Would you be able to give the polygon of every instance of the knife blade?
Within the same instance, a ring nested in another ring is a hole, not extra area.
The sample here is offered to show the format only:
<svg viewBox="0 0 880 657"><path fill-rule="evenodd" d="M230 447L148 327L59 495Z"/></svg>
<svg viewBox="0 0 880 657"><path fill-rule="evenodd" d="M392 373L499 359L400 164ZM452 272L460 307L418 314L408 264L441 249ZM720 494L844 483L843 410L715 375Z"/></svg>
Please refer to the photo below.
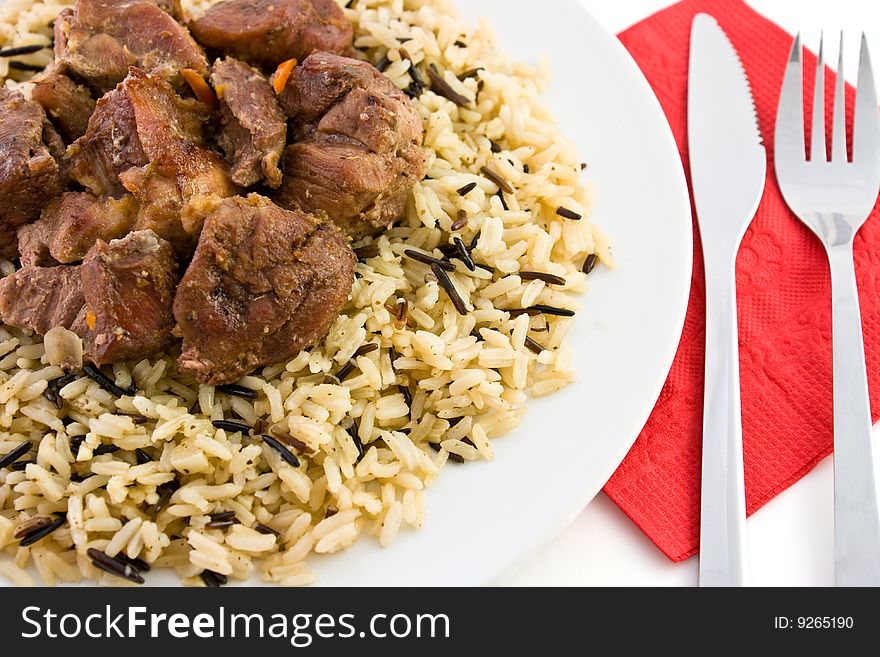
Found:
<svg viewBox="0 0 880 657"><path fill-rule="evenodd" d="M750 85L737 52L715 19L707 14L697 14L692 25L689 80L688 115L689 153L691 164L692 182L699 224L713 230L721 230L733 240L739 234L740 240L754 215L764 190L767 170L767 159Z"/></svg>
<svg viewBox="0 0 880 657"><path fill-rule="evenodd" d="M747 548L735 272L736 256L746 231L755 214L765 186L767 162L749 82L737 52L715 19L706 14L698 14L692 24L689 81L688 118L690 167L695 207L700 230L706 275L706 348L701 495L700 586L745 586L748 581Z"/></svg>

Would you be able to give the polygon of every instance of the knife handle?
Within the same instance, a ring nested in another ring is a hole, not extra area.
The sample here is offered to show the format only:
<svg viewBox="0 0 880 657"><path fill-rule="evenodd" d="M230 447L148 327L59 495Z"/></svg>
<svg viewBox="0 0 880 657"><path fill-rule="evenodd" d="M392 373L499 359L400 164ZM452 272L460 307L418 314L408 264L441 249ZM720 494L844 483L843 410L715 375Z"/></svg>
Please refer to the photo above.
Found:
<svg viewBox="0 0 880 657"><path fill-rule="evenodd" d="M706 342L700 544L700 587L746 586L748 580L745 501L736 298L735 263L722 260L725 266L710 268L712 262L719 263L717 259L707 257L706 271Z"/></svg>

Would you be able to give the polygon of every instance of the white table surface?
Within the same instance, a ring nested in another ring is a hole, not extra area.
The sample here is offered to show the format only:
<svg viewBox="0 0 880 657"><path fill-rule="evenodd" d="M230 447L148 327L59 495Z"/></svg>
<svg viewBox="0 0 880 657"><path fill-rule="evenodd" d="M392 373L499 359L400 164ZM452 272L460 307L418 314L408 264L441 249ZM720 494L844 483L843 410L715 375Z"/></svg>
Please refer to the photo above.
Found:
<svg viewBox="0 0 880 657"><path fill-rule="evenodd" d="M679 564L671 563L604 494L600 494L572 525L537 557L501 583L516 586L694 586L697 582L698 565L696 557ZM751 581L754 586L829 586L833 584L833 488L831 459L826 459L809 475L775 499L749 519L748 526L751 554ZM880 79L880 2L865 0L749 0L750 5L792 33L801 31L809 47L816 49L822 28L830 37L829 61L836 62L837 31L844 29L847 33L847 77L853 80L857 66L858 35L864 30L868 32L877 72ZM582 0L583 4L611 31L616 33L672 3L664 0ZM879 442L875 451L875 469L880 480L880 446Z"/></svg>

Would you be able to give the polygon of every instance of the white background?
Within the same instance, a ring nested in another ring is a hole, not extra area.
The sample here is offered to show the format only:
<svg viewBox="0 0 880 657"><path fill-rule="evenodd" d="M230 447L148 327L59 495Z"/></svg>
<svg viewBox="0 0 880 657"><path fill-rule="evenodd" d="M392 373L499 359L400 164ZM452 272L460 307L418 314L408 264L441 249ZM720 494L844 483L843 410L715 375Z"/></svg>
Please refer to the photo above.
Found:
<svg viewBox="0 0 880 657"><path fill-rule="evenodd" d="M500 583L518 586L696 586L698 566L696 557L680 564L672 564L606 496L600 494L567 531L531 562ZM750 518L748 525L751 554L752 584L758 586L829 586L833 584L833 488L831 459L827 459L813 472ZM816 50L821 29L833 38L826 40L828 60L836 63L837 34L842 28L847 33L847 78L854 79L857 66L858 37L866 30L874 56L875 68L880 75L880 4L874 0L749 0L751 6L792 33L801 31L808 46ZM584 5L608 30L617 33L672 3L661 0L582 0ZM879 443L875 451L876 470L880 475L880 447Z"/></svg>

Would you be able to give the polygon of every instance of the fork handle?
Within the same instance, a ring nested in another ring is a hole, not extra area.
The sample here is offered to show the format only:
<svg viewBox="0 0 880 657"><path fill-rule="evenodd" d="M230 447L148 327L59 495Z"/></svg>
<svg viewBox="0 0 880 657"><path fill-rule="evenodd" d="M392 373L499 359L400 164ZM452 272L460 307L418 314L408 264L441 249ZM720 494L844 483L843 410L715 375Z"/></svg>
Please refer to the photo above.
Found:
<svg viewBox="0 0 880 657"><path fill-rule="evenodd" d="M706 281L706 343L701 512L700 559L700 587L746 586L748 582L745 497L744 482L735 271L735 263L731 261L725 266L709 269L714 258L707 258Z"/></svg>
<svg viewBox="0 0 880 657"><path fill-rule="evenodd" d="M853 256L853 243L849 241L828 248L831 271L833 308L834 444L834 515L835 537L835 578L837 586L880 586L880 522L871 445L872 429L861 319Z"/></svg>

